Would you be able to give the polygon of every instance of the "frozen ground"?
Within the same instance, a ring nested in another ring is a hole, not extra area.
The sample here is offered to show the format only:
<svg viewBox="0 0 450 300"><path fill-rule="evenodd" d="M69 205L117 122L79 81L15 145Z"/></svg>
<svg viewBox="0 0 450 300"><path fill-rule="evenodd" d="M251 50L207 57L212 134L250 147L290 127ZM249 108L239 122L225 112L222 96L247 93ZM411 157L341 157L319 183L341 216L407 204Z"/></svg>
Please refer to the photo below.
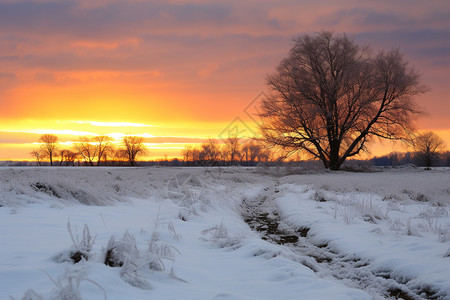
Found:
<svg viewBox="0 0 450 300"><path fill-rule="evenodd" d="M374 299L393 298L416 299L450 299L450 169L426 171L411 169L394 169L371 173L315 172L287 175L283 169L233 168L219 169L183 168L0 168L0 299L188 299Z"/></svg>

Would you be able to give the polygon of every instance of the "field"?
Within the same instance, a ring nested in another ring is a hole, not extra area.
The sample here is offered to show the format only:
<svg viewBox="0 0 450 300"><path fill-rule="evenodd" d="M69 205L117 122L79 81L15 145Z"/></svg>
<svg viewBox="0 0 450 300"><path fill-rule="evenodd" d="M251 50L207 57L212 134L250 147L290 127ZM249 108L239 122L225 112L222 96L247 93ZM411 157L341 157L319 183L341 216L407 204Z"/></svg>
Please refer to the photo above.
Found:
<svg viewBox="0 0 450 300"><path fill-rule="evenodd" d="M435 169L428 171L412 167L377 170L361 173L275 168L162 168L158 167L144 168L4 168L0 172L0 299L207 299L450 299L450 169Z"/></svg>

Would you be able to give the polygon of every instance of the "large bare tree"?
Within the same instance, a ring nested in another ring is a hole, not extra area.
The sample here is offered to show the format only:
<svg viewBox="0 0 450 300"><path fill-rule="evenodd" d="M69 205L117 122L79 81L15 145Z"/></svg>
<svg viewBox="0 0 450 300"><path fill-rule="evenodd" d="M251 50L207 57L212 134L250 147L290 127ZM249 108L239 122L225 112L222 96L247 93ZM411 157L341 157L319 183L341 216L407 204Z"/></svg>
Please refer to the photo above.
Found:
<svg viewBox="0 0 450 300"><path fill-rule="evenodd" d="M428 168L432 166L434 162L438 160L440 155L445 151L445 142L440 136L435 133L431 131L427 131L418 135L413 141L413 145L416 152L416 158Z"/></svg>
<svg viewBox="0 0 450 300"><path fill-rule="evenodd" d="M270 92L262 102L260 116L263 121L261 125L262 134L270 144L283 147L287 151L303 150L314 158L321 160L326 168L337 171L346 159L368 150L367 143L375 137L399 140L406 138L407 133L413 131L413 120L421 111L412 99L427 90L420 83L419 76L409 65L401 53L397 50L375 52L367 47L361 47L344 34L338 35L325 31L311 35L305 35L297 38L287 57L282 60L274 73L267 76L267 82Z"/></svg>
<svg viewBox="0 0 450 300"><path fill-rule="evenodd" d="M126 152L129 163L133 166L135 165L137 156L145 154L146 150L145 146L143 143L143 138L138 136L125 136L123 139L123 144L125 147Z"/></svg>
<svg viewBox="0 0 450 300"><path fill-rule="evenodd" d="M43 134L39 139L40 144L41 142L41 149L43 153L44 153L46 157L49 157L51 167L53 164L53 157L55 154L57 150L58 146L58 138L56 135L48 134Z"/></svg>

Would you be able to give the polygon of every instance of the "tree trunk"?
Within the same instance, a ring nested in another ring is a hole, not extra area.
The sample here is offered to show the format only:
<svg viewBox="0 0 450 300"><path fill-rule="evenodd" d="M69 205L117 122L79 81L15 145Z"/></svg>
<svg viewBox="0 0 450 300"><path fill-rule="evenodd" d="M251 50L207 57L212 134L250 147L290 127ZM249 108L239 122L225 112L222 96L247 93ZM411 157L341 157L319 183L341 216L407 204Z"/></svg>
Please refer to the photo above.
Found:
<svg viewBox="0 0 450 300"><path fill-rule="evenodd" d="M330 162L329 169L333 171L338 171L340 168L341 164L339 163L339 159L335 159L337 160L331 160Z"/></svg>
<svg viewBox="0 0 450 300"><path fill-rule="evenodd" d="M339 151L340 145L338 140L334 140L330 141L330 157L329 166L330 170L336 171L339 170L341 165L340 160Z"/></svg>

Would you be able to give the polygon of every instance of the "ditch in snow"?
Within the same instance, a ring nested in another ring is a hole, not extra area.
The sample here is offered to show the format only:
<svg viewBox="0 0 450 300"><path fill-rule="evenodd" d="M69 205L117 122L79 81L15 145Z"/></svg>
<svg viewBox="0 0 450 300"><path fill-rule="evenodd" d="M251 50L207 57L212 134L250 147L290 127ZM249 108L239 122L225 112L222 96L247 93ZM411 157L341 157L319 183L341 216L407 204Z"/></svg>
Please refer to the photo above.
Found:
<svg viewBox="0 0 450 300"><path fill-rule="evenodd" d="M310 228L306 227L295 228L282 221L274 200L279 191L276 185L267 188L254 199L244 198L242 202L242 216L252 230L258 232L263 240L286 247L296 255L298 262L324 277L330 277L340 281L349 287L361 289L372 295L389 299L402 299L406 300L427 299L449 299L447 294L427 288L408 285L408 281L402 281L395 278L390 270L374 270L371 266L369 260L362 259L355 256L337 252L329 243L316 243L309 234Z"/></svg>

